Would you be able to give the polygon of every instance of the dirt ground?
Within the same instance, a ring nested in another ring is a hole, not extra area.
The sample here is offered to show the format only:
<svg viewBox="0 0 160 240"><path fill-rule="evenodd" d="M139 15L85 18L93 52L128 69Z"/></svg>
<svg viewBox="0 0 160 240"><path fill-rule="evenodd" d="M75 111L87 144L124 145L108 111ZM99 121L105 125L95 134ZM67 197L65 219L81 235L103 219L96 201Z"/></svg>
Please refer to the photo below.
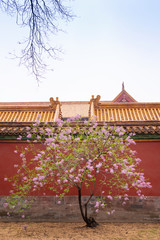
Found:
<svg viewBox="0 0 160 240"><path fill-rule="evenodd" d="M143 239L150 240L160 240L160 224L144 223L101 223L97 228L91 229L85 227L83 223L21 223L6 223L0 222L0 240L122 240L126 239L131 240L139 240Z"/></svg>

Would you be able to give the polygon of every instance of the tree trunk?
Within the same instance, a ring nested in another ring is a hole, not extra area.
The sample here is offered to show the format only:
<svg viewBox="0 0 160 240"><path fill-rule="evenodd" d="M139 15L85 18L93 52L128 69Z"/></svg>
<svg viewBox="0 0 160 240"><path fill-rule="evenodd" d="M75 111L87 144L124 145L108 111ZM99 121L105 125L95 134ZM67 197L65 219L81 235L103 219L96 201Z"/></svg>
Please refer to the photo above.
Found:
<svg viewBox="0 0 160 240"><path fill-rule="evenodd" d="M95 220L93 217L89 217L88 219L87 212L88 208L87 210L88 201L86 205L85 203L85 215L84 213L82 205L81 190L81 188L79 188L78 191L78 196L79 204L81 215L83 219L86 224L86 227L90 227L93 228L97 226L98 225L99 225Z"/></svg>

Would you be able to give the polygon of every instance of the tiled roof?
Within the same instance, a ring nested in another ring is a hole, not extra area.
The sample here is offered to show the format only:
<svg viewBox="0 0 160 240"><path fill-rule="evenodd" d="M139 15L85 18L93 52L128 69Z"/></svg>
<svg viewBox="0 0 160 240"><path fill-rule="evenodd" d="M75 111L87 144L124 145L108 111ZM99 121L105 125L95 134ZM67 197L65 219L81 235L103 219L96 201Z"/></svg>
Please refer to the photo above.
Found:
<svg viewBox="0 0 160 240"><path fill-rule="evenodd" d="M106 105L104 105L101 102L97 108L95 108L95 115L97 116L97 120L100 121L160 121L160 103L149 104L137 103L136 104L130 103L118 103Z"/></svg>
<svg viewBox="0 0 160 240"><path fill-rule="evenodd" d="M39 115L41 116L40 119L40 121L45 122L52 122L54 121L55 111L51 110L39 111L30 111L32 110L26 111L23 110L19 111L0 111L0 122L30 122L32 123L37 121Z"/></svg>
<svg viewBox="0 0 160 240"><path fill-rule="evenodd" d="M126 121L145 121L143 122L150 121L160 121L160 103L143 103L135 102L115 103L111 102L107 103L107 102L100 101L100 95L95 98L93 96L90 102L90 117L96 116L98 121L108 121L106 122L119 121L123 122Z"/></svg>
<svg viewBox="0 0 160 240"><path fill-rule="evenodd" d="M67 118L72 117L78 114L82 116L82 118L91 118L95 116L99 122L105 121L112 125L116 124L116 125L124 127L128 133L132 132L138 134L160 134L160 103L151 103L129 102L122 102L100 101L100 96L98 95L95 99L93 95L91 101L71 102L59 102L58 98L54 99L50 97L50 102L26 103L0 103L0 135L15 135L22 134L22 135L26 133L26 127L37 120L39 114L40 116L40 122L55 122L57 118Z"/></svg>
<svg viewBox="0 0 160 240"><path fill-rule="evenodd" d="M31 123L36 122L36 121L40 115L40 121L43 122L52 122L56 120L56 118L60 117L60 104L57 98L56 102L52 97L49 102L45 103L10 103L6 103L0 104L0 123L7 123L5 122L12 123L20 122L25 123Z"/></svg>

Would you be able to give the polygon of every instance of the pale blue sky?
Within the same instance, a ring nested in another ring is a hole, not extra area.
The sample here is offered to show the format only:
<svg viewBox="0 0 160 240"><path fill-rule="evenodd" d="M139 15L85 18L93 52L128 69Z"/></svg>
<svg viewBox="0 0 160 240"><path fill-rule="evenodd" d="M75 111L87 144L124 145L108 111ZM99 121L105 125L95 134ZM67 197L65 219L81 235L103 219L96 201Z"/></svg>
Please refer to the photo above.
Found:
<svg viewBox="0 0 160 240"><path fill-rule="evenodd" d="M18 66L18 61L9 59L9 52L14 50L18 51L19 46L17 42L22 40L25 35L25 29L19 28L14 24L15 19L1 13L0 16L0 27L1 31L0 46L0 69L1 89L0 102L17 101L48 101L50 97L58 97L62 101L68 100L69 101L89 100L92 95L101 95L102 100L113 100L121 90L122 82L124 81L126 91L134 97L137 101L146 102L160 102L160 4L160 0L76 0L69 3L77 17L72 22L60 24L64 31L60 33L55 37L53 36L51 40L55 45L63 48L64 54L59 56L62 59L58 61L49 61L50 65L55 70L46 74L39 87L33 77L29 75L26 69Z"/></svg>

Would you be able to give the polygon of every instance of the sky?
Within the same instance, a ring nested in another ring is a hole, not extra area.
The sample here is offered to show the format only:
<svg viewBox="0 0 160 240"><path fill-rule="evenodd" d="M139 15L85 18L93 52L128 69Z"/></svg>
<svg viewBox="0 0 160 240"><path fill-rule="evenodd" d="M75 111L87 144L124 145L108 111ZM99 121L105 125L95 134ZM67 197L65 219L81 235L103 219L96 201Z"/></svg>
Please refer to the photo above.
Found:
<svg viewBox="0 0 160 240"><path fill-rule="evenodd" d="M61 22L62 31L55 36L51 36L50 43L63 49L63 54L59 54L59 59L55 60L48 60L49 67L53 68L53 71L47 72L39 85L34 78L23 66L19 66L18 60L11 58L10 52L16 52L20 49L18 42L25 38L26 30L17 26L15 22L15 18L11 17L4 13L0 12L0 27L1 31L0 44L0 102L38 102L49 101L50 96L54 98L59 97L59 101L89 101L92 95L100 95L102 100L111 101L119 94L122 89L122 82L124 82L125 90L135 99L140 102L160 102L160 4L160 0L76 0L72 1L66 1L76 16L70 23Z"/></svg>

